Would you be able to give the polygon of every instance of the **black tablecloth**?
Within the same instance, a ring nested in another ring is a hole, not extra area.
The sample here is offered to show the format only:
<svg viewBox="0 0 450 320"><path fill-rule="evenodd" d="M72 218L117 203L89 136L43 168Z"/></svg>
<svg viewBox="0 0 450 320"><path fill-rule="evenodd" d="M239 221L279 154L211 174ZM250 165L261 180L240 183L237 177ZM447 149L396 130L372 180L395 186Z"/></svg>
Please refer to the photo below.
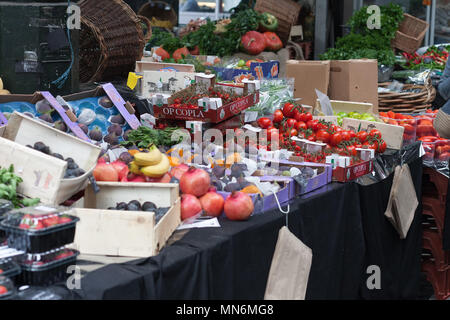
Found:
<svg viewBox="0 0 450 320"><path fill-rule="evenodd" d="M419 207L406 239L401 240L395 230L384 216L392 180L392 176L369 186L362 186L355 183L333 183L297 199L291 204L288 225L290 230L312 249L313 257L306 299L370 299L415 298L419 295L421 230L420 218L421 207ZM122 264L112 264L87 274L81 281L81 289L70 291L62 285L54 288L66 299L263 299L267 279L279 229L285 224L285 216L277 210L254 216L244 222L236 222L220 219L221 228L192 229L182 239L163 249L159 255ZM376 264L381 268L381 290L367 290L367 266ZM419 199L421 191L422 161L417 158L410 166Z"/></svg>

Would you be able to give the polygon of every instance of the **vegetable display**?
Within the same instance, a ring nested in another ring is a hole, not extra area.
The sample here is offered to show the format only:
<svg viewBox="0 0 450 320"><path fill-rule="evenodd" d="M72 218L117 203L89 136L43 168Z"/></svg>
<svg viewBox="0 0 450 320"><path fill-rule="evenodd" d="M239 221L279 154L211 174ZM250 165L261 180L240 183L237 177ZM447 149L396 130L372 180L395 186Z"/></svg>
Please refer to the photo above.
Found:
<svg viewBox="0 0 450 320"><path fill-rule="evenodd" d="M26 206L26 207L35 205L39 203L40 199L37 198L33 199L19 197L17 193L17 188L20 183L24 181L21 178L14 174L14 166L11 164L9 168L0 168L0 199L10 200L16 208L22 206Z"/></svg>
<svg viewBox="0 0 450 320"><path fill-rule="evenodd" d="M415 52L413 55L405 52L401 53L406 60L406 62L402 64L402 67L406 69L413 70L431 69L444 70L447 61L449 56L450 49L450 45L445 46L432 46L428 48L424 54L420 55Z"/></svg>
<svg viewBox="0 0 450 320"><path fill-rule="evenodd" d="M393 66L395 63L395 57L394 52L391 47L391 41L394 37L399 25L403 18L403 10L398 4L391 4L384 6L380 6L381 14L380 20L381 24L381 28L368 29L367 23L370 19L370 15L367 11L367 5L356 12L351 18L349 22L351 29L350 34L338 39L336 43L335 48L331 48L319 57L323 60L342 60L366 58L377 59L380 65Z"/></svg>

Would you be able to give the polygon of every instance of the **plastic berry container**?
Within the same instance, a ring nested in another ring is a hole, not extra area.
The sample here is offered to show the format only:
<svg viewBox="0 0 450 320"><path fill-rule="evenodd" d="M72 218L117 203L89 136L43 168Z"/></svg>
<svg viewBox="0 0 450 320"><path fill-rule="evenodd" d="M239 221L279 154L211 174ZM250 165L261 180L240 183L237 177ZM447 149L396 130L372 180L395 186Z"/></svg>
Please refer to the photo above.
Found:
<svg viewBox="0 0 450 320"><path fill-rule="evenodd" d="M435 142L435 147L434 160L437 165L447 165L450 157L450 140L448 139L438 138Z"/></svg>
<svg viewBox="0 0 450 320"><path fill-rule="evenodd" d="M417 122L416 118L415 118L410 115L401 115L403 118L393 118L380 116L380 119L387 124L401 126L404 128L403 137L403 145L408 145L415 142L416 138L417 126ZM408 118L404 118L405 117L409 117Z"/></svg>
<svg viewBox="0 0 450 320"><path fill-rule="evenodd" d="M423 163L428 166L432 166L434 165L434 161L436 146L436 142L426 142L422 141L422 145L424 149L425 153L423 157Z"/></svg>
<svg viewBox="0 0 450 320"><path fill-rule="evenodd" d="M40 253L64 246L73 242L75 234L75 228L79 218L69 214L71 211L64 208L58 208L43 206L35 206L11 211L7 215L0 223L0 227L6 234L7 242L9 247L29 253Z"/></svg>
<svg viewBox="0 0 450 320"><path fill-rule="evenodd" d="M70 274L66 271L70 265L74 265L79 254L78 251L66 248L60 248L58 249L39 254L25 254L18 260L22 271L16 278L17 285L46 286L51 285L66 280Z"/></svg>
<svg viewBox="0 0 450 320"><path fill-rule="evenodd" d="M16 292L13 282L8 278L3 276L0 276L0 300L7 300L11 299L15 296Z"/></svg>
<svg viewBox="0 0 450 320"><path fill-rule="evenodd" d="M0 276L8 277L9 278L13 278L19 274L20 274L21 270L20 266L10 258L6 258L8 259L0 259Z"/></svg>

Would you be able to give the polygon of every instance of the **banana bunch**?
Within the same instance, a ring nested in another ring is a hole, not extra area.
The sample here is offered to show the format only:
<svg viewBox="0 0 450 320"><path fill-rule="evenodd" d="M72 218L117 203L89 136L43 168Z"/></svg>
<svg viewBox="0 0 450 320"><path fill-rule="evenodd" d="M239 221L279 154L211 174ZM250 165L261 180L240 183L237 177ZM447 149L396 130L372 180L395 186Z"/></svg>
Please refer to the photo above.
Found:
<svg viewBox="0 0 450 320"><path fill-rule="evenodd" d="M169 171L171 166L168 157L164 154L160 152L156 146L152 146L147 152L139 152L134 155L134 160L129 164L129 168L130 172L140 175L144 175L148 177L155 178L161 177Z"/></svg>

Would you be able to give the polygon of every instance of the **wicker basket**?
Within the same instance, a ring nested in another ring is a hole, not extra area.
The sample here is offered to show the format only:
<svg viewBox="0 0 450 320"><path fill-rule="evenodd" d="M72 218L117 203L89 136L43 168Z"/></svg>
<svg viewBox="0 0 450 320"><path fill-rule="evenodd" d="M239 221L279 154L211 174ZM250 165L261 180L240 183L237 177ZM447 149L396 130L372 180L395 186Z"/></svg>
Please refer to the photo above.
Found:
<svg viewBox="0 0 450 320"><path fill-rule="evenodd" d="M431 103L434 101L436 94L435 88L431 84L431 80L425 85L418 85L408 84L404 85L403 90L421 90L418 92L403 92L399 93L395 92L390 92L378 93L378 98L379 102L378 111L383 112L391 111L403 113L417 113L422 112L431 107ZM379 83L379 87L386 88L391 84L389 83Z"/></svg>
<svg viewBox="0 0 450 320"><path fill-rule="evenodd" d="M286 45L290 35L292 25L293 25L297 22L298 18L301 8L300 4L291 0L257 0L255 6L254 10L261 13L267 12L275 16L278 20L278 28L276 32L280 38L282 42Z"/></svg>
<svg viewBox="0 0 450 320"><path fill-rule="evenodd" d="M144 42L147 43L150 39L152 35L152 26L151 22L148 18L144 16L138 15L138 19L145 25L145 28L143 28L144 38Z"/></svg>
<svg viewBox="0 0 450 320"><path fill-rule="evenodd" d="M420 48L429 26L427 22L415 17L408 14L404 14L404 18L400 25L395 37L392 41L392 47L393 47L411 54L415 52L419 48Z"/></svg>
<svg viewBox="0 0 450 320"><path fill-rule="evenodd" d="M176 13L173 7L169 3L162 1L152 1L145 4L139 9L138 14L147 17L151 22L152 20L154 26L164 27L168 27L170 28L178 24L178 18ZM154 21L165 22L169 22L171 26L161 25Z"/></svg>
<svg viewBox="0 0 450 320"><path fill-rule="evenodd" d="M80 82L113 80L116 77L125 77L130 71L134 70L135 62L141 59L145 42L141 25L139 19L132 9L125 3L121 0L82 0L79 4L81 11L80 56Z"/></svg>

